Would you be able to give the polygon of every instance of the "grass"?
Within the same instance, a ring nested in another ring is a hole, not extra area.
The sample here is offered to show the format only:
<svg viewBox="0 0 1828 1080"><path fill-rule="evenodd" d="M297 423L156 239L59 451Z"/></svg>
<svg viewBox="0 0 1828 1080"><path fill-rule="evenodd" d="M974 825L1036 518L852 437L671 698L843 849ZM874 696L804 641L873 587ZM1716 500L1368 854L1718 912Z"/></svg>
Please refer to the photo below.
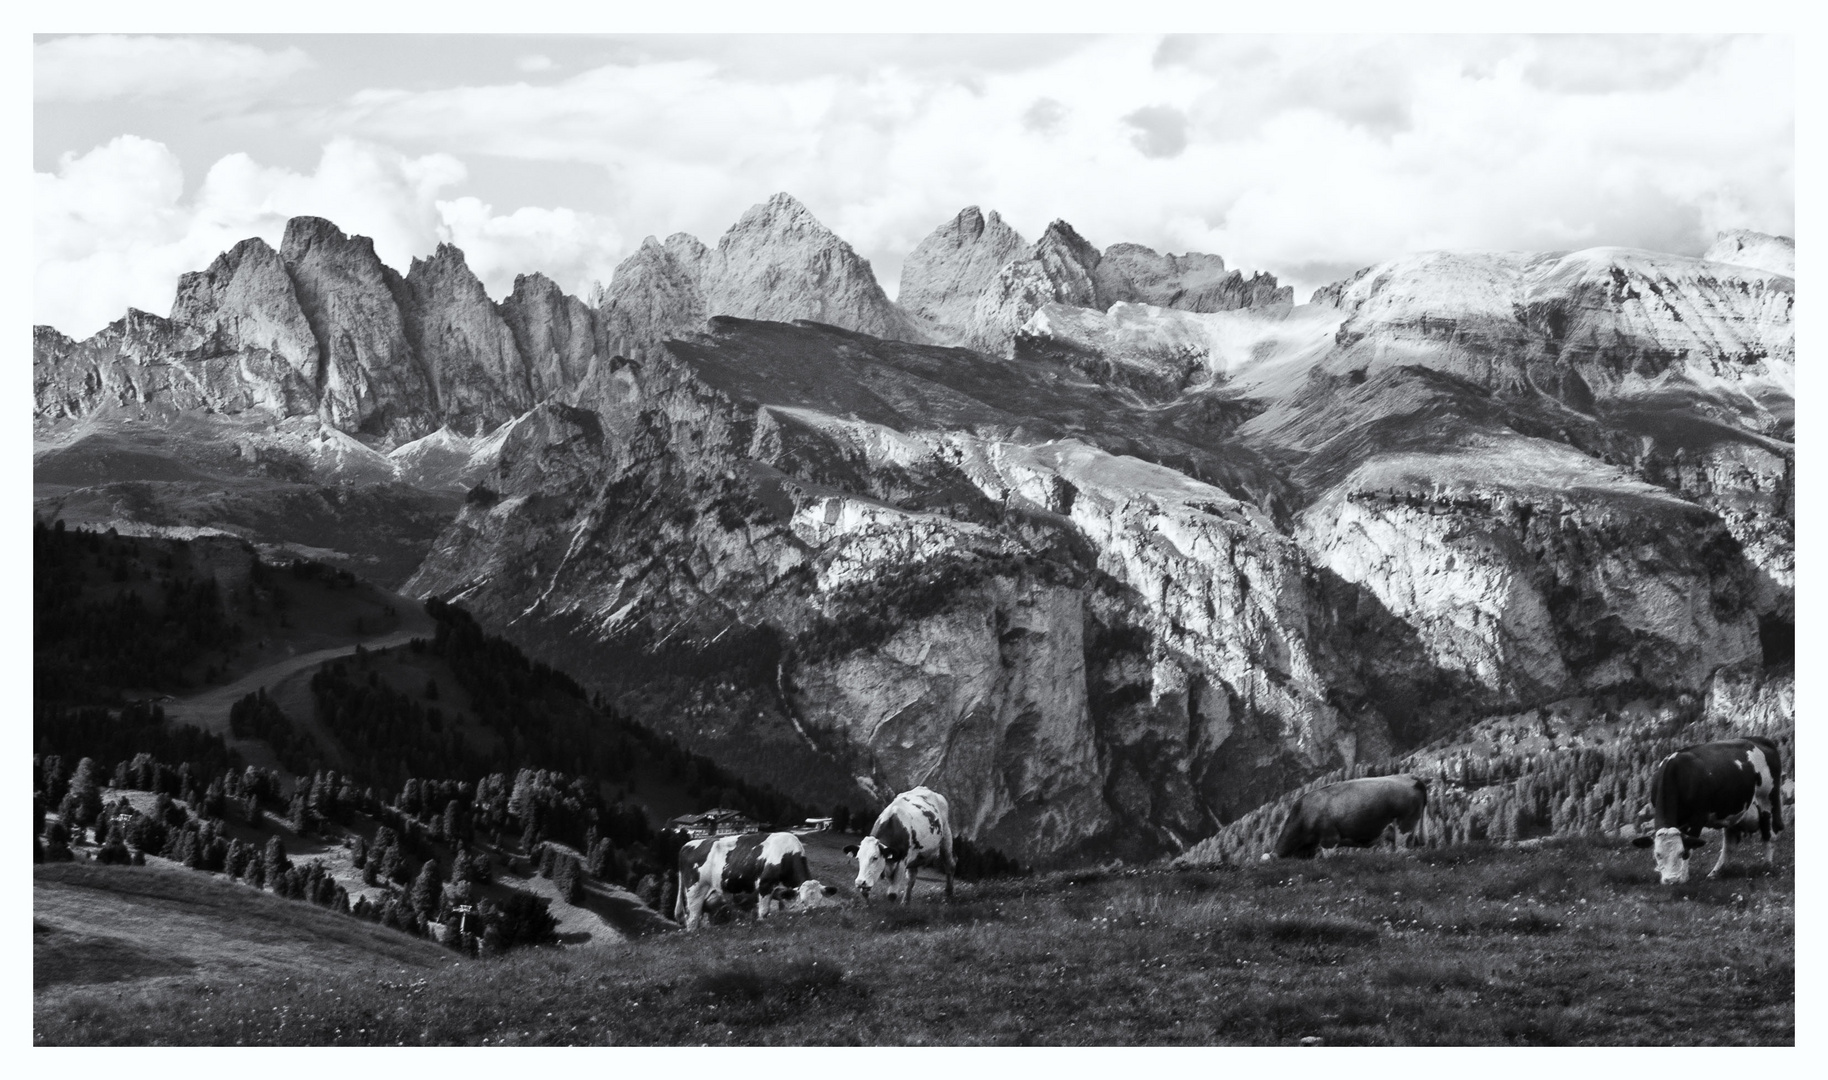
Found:
<svg viewBox="0 0 1828 1080"><path fill-rule="evenodd" d="M1331 1044L1788 1044L1794 1042L1794 882L1787 836L1776 873L1743 861L1722 880L1661 887L1644 852L1609 842L1568 840L1528 850L1480 845L1417 853L1358 853L1325 860L1200 871L1086 872L961 885L957 902L844 908L634 939L584 951L543 948L490 961L453 962L411 977L318 964L307 977L245 978L231 995L181 973L142 977L125 999L95 988L39 998L34 1009L35 1042L93 1044L1290 1044L1314 1035Z"/></svg>

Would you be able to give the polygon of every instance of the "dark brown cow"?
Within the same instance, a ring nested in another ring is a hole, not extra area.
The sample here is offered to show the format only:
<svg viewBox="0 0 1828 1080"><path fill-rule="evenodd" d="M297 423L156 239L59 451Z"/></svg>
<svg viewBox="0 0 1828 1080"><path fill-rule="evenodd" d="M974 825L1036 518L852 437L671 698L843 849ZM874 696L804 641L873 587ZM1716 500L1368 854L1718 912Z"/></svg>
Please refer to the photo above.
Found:
<svg viewBox="0 0 1828 1080"><path fill-rule="evenodd" d="M1378 842L1392 823L1405 833L1417 830L1427 802L1427 786L1421 779L1405 774L1348 780L1305 793L1294 802L1275 847L1276 858L1310 858L1321 849L1341 846L1368 847Z"/></svg>

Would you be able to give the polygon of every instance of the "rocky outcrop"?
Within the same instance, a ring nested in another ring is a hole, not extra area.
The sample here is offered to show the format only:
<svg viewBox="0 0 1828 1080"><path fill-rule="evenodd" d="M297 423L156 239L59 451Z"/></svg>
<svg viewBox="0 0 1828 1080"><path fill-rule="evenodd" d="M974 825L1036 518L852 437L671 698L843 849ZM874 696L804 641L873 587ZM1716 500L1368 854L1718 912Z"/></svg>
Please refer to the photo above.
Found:
<svg viewBox="0 0 1828 1080"><path fill-rule="evenodd" d="M516 275L513 290L501 306L501 315L512 334L533 402L557 396L569 398L589 374L597 351L595 320L589 307L582 300L564 293L556 284L540 273Z"/></svg>
<svg viewBox="0 0 1828 1080"><path fill-rule="evenodd" d="M904 311L935 324L956 336L969 324L978 298L1007 264L1021 256L1030 245L994 211L985 216L977 206L967 207L922 240L904 262L897 302Z"/></svg>
<svg viewBox="0 0 1828 1080"><path fill-rule="evenodd" d="M1135 303L1196 312L1215 312L1292 303L1292 288L1280 287L1274 276L1260 271L1247 280L1238 270L1227 271L1222 257L1206 254L1164 255L1138 244L1118 244L1107 248L1093 270L1097 307L1102 310L1117 302Z"/></svg>

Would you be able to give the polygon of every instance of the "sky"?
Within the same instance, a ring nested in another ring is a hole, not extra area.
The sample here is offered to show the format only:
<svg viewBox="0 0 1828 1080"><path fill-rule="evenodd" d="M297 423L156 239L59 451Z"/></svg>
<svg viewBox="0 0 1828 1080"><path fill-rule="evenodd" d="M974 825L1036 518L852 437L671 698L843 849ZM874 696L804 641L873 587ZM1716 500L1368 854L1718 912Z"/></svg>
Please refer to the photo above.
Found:
<svg viewBox="0 0 1828 1080"><path fill-rule="evenodd" d="M38 36L33 46L34 320L82 338L133 308L168 313L177 277L250 235L278 244L288 217L312 213L374 239L381 259L403 272L443 241L458 245L492 296L505 297L517 274L539 271L581 295L649 237L687 231L712 244L747 207L787 190L868 259L891 297L907 252L966 205L997 211L1030 241L1061 218L1099 247L1134 241L1167 252L1214 252L1245 273L1267 269L1305 298L1312 289L1383 259L1430 248L1557 250L1610 244L1698 255L1722 228L1795 234L1795 42L1784 36L1151 36L926 35L384 35Z"/></svg>

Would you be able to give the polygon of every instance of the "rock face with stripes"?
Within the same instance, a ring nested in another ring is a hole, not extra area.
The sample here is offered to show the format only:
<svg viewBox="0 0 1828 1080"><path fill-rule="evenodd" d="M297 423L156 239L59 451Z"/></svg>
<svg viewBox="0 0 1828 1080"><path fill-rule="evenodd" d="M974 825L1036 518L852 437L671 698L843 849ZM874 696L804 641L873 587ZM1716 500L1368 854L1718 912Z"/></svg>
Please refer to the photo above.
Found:
<svg viewBox="0 0 1828 1080"><path fill-rule="evenodd" d="M1690 851L1705 845L1704 830L1718 831L1720 846L1717 860L1707 876L1716 877L1725 865L1729 838L1756 828L1760 834L1767 864L1774 860L1772 834L1783 832L1782 763L1776 744L1763 736L1706 743L1677 750L1659 764L1652 782L1653 833L1635 838L1633 844L1652 849L1661 883L1678 884L1689 880Z"/></svg>

